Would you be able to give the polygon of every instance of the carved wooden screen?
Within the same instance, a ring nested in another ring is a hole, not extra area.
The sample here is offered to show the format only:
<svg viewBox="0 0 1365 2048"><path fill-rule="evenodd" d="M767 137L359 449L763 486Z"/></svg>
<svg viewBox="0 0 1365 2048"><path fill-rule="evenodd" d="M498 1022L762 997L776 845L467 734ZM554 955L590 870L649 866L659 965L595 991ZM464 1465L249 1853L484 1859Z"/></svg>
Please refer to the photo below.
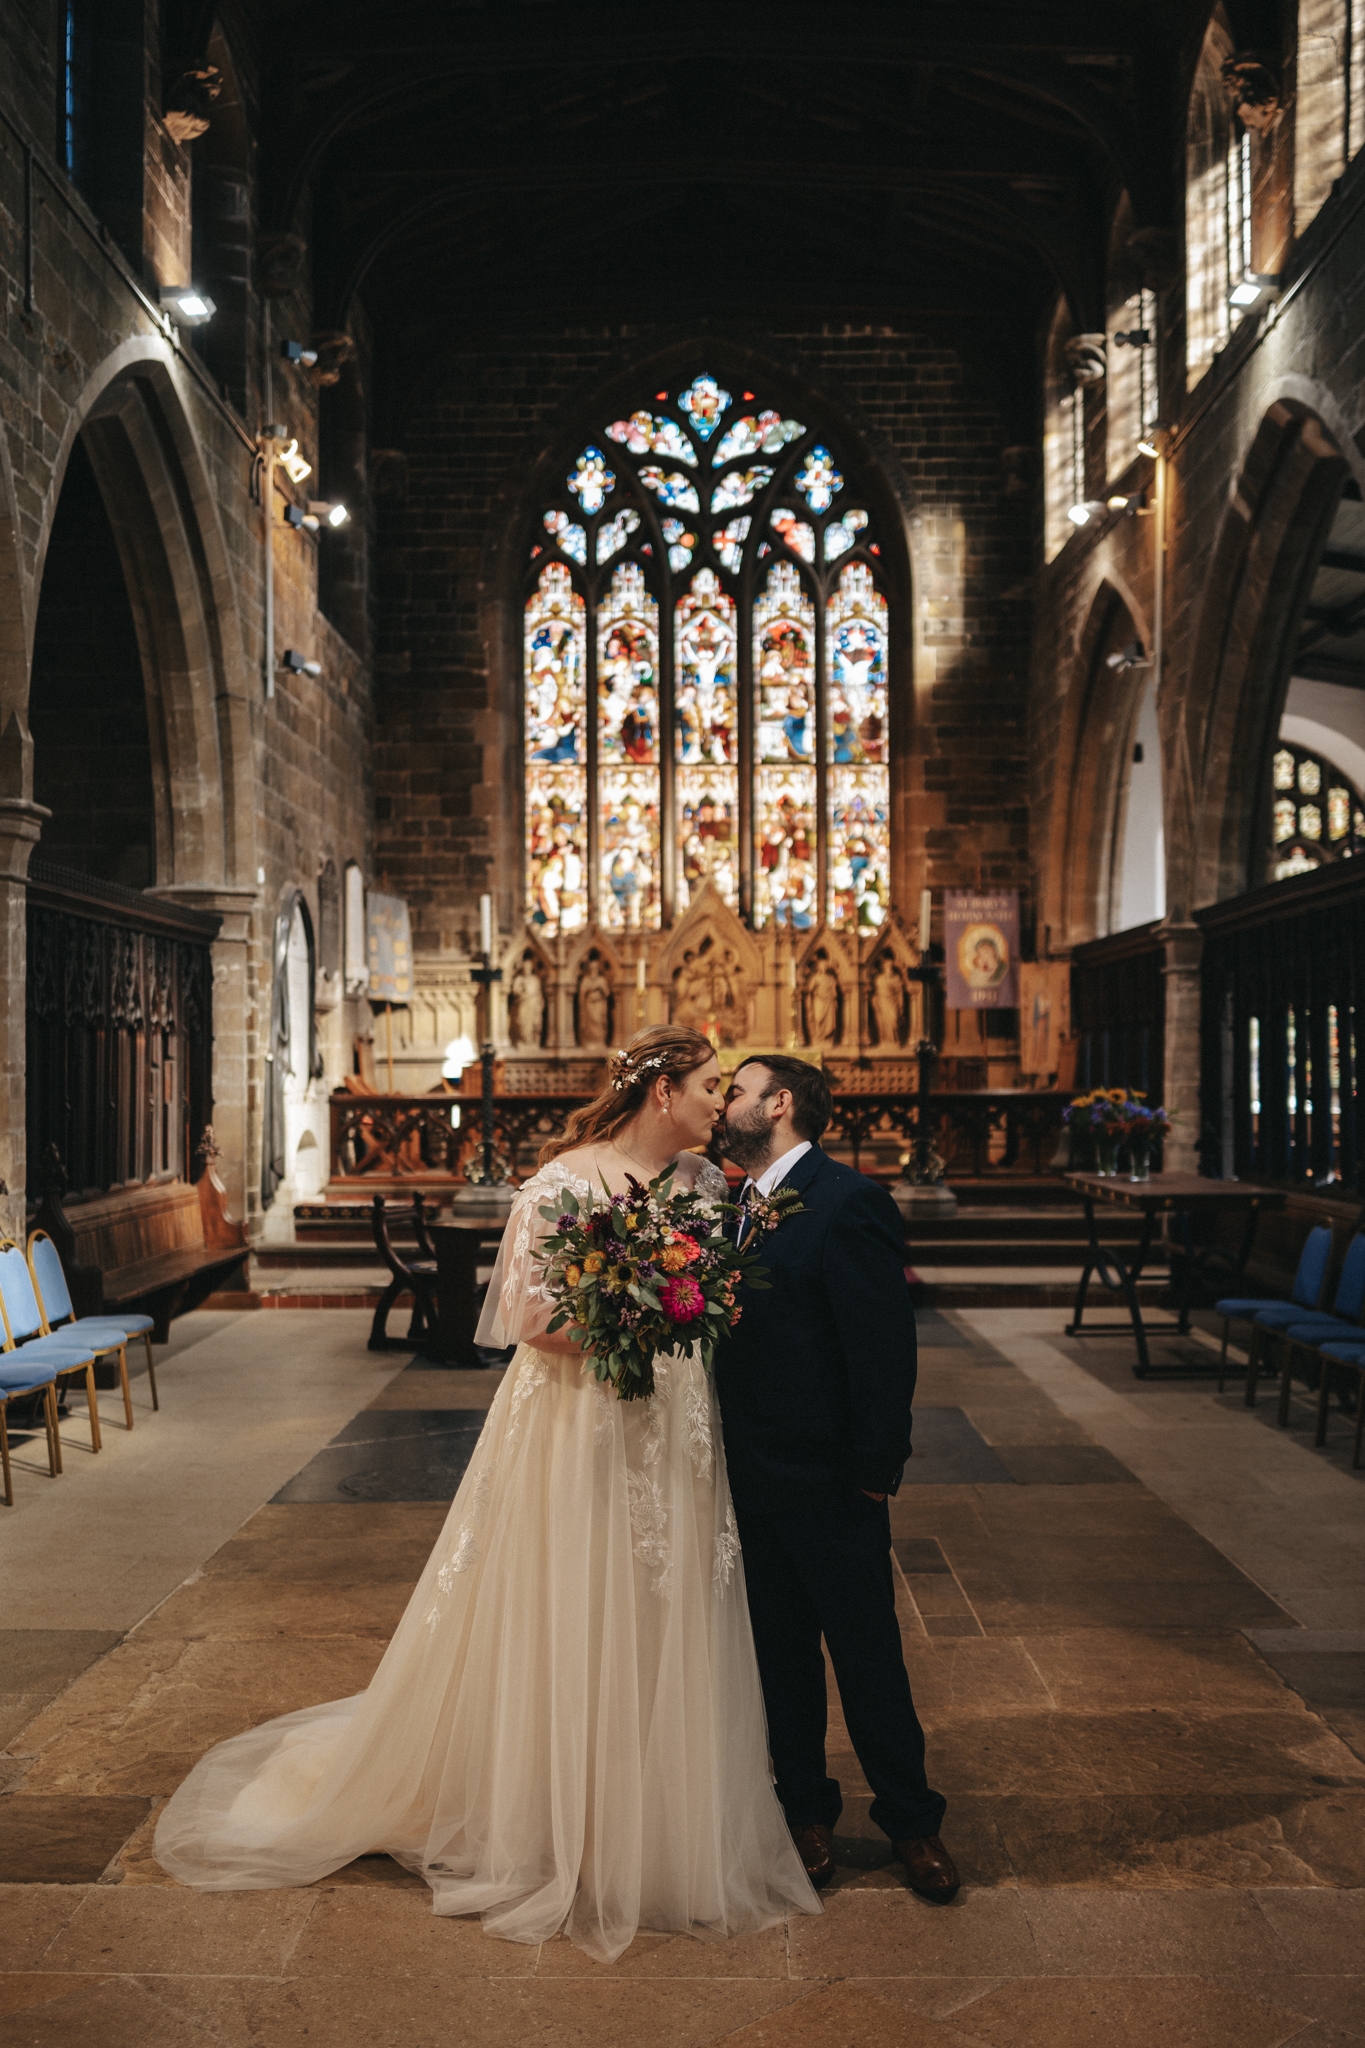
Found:
<svg viewBox="0 0 1365 2048"><path fill-rule="evenodd" d="M211 942L220 920L35 861L31 864L28 912L27 1036L27 1136L30 1183L40 1185L49 1146L55 1144L72 1194L173 1177L191 1177L194 1150L211 1115Z"/></svg>
<svg viewBox="0 0 1365 2048"><path fill-rule="evenodd" d="M531 540L524 619L524 729L527 917L548 939L586 929L646 931L668 924L707 879L754 926L877 928L886 916L890 875L887 662L889 617L875 527L828 436L700 373L685 388L664 390L582 447Z"/></svg>

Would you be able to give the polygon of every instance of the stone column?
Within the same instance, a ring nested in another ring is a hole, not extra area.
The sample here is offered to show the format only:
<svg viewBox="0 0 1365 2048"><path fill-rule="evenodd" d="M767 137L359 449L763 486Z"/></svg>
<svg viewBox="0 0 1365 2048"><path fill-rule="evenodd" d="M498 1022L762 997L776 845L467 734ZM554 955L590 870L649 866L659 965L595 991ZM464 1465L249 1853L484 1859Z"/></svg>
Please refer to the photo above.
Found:
<svg viewBox="0 0 1365 2048"><path fill-rule="evenodd" d="M1199 1171L1201 1036L1201 984L1202 930L1192 923L1169 923L1160 930L1165 949L1164 1104L1175 1120L1165 1151L1165 1169L1175 1172Z"/></svg>
<svg viewBox="0 0 1365 2048"><path fill-rule="evenodd" d="M26 884L30 855L51 812L22 796L0 797L0 1216L5 1234L23 1244L26 1233Z"/></svg>
<svg viewBox="0 0 1365 2048"><path fill-rule="evenodd" d="M229 1212L234 1219L247 1219L252 1160L259 1148L259 1102L254 1129L250 1091L251 1063L257 1040L251 953L254 916L260 896L255 889L228 886L170 885L148 892L190 908L218 914L224 922L212 947L213 983L213 1125L222 1155L217 1164L226 1189ZM190 1140L196 1144L200 1134L194 1131Z"/></svg>

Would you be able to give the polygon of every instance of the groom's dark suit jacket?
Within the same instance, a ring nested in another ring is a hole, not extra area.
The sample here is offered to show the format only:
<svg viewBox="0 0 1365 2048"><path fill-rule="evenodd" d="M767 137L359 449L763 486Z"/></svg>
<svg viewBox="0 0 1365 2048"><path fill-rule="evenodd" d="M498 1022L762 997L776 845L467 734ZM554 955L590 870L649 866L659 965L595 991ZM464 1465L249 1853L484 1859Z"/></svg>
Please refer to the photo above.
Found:
<svg viewBox="0 0 1365 2048"><path fill-rule="evenodd" d="M794 1495L819 1496L843 1485L894 1494L911 1445L911 1403L916 1381L916 1339L913 1311L904 1272L904 1230L897 1209L883 1188L813 1146L787 1173L782 1184L799 1190L803 1208L769 1233L750 1232L744 1247L756 1250L771 1283L770 1290L740 1289L741 1320L718 1347L716 1375L731 1482L737 1497L792 1504Z"/></svg>

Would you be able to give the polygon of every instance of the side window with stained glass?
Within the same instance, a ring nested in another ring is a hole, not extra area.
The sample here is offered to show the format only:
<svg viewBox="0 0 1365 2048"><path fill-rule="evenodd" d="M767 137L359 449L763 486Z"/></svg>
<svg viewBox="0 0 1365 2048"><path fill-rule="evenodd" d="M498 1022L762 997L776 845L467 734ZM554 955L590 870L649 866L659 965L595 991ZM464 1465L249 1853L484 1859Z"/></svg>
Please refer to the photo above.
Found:
<svg viewBox="0 0 1365 2048"><path fill-rule="evenodd" d="M1325 757L1283 740L1274 755L1272 767L1271 864L1275 881L1312 871L1329 862L1365 853L1365 801L1354 783Z"/></svg>
<svg viewBox="0 0 1365 2048"><path fill-rule="evenodd" d="M888 658L891 621L875 524L846 455L829 432L701 370L685 384L650 393L567 456L560 491L543 506L530 544L523 629L527 918L549 940L593 926L622 933L660 929L710 886L756 928L875 930L887 916L891 875Z"/></svg>

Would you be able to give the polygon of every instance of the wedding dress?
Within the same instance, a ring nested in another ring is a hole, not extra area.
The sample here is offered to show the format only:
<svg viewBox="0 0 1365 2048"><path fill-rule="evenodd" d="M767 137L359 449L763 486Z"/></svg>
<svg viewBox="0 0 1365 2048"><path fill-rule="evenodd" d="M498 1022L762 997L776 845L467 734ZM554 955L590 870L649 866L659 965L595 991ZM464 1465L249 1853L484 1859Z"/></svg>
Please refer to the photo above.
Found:
<svg viewBox="0 0 1365 2048"><path fill-rule="evenodd" d="M531 1943L565 1932L594 1958L614 1960L640 1928L718 1938L821 1910L784 1822L769 1773L764 1715L713 1387L692 1351L659 1359L653 1398L622 1403L571 1358L535 1349L552 1311L534 1248L551 1227L537 1212L568 1185L589 1201L595 1191L555 1160L523 1187L513 1208L478 1335L482 1344L518 1343L436 1547L375 1676L364 1694L285 1715L221 1744L202 1759L161 1812L154 1843L160 1864L182 1883L210 1891L310 1884L365 1852L385 1851L430 1884L436 1914L481 1914L488 1933ZM705 1164L698 1191L720 1201L724 1177Z"/></svg>

